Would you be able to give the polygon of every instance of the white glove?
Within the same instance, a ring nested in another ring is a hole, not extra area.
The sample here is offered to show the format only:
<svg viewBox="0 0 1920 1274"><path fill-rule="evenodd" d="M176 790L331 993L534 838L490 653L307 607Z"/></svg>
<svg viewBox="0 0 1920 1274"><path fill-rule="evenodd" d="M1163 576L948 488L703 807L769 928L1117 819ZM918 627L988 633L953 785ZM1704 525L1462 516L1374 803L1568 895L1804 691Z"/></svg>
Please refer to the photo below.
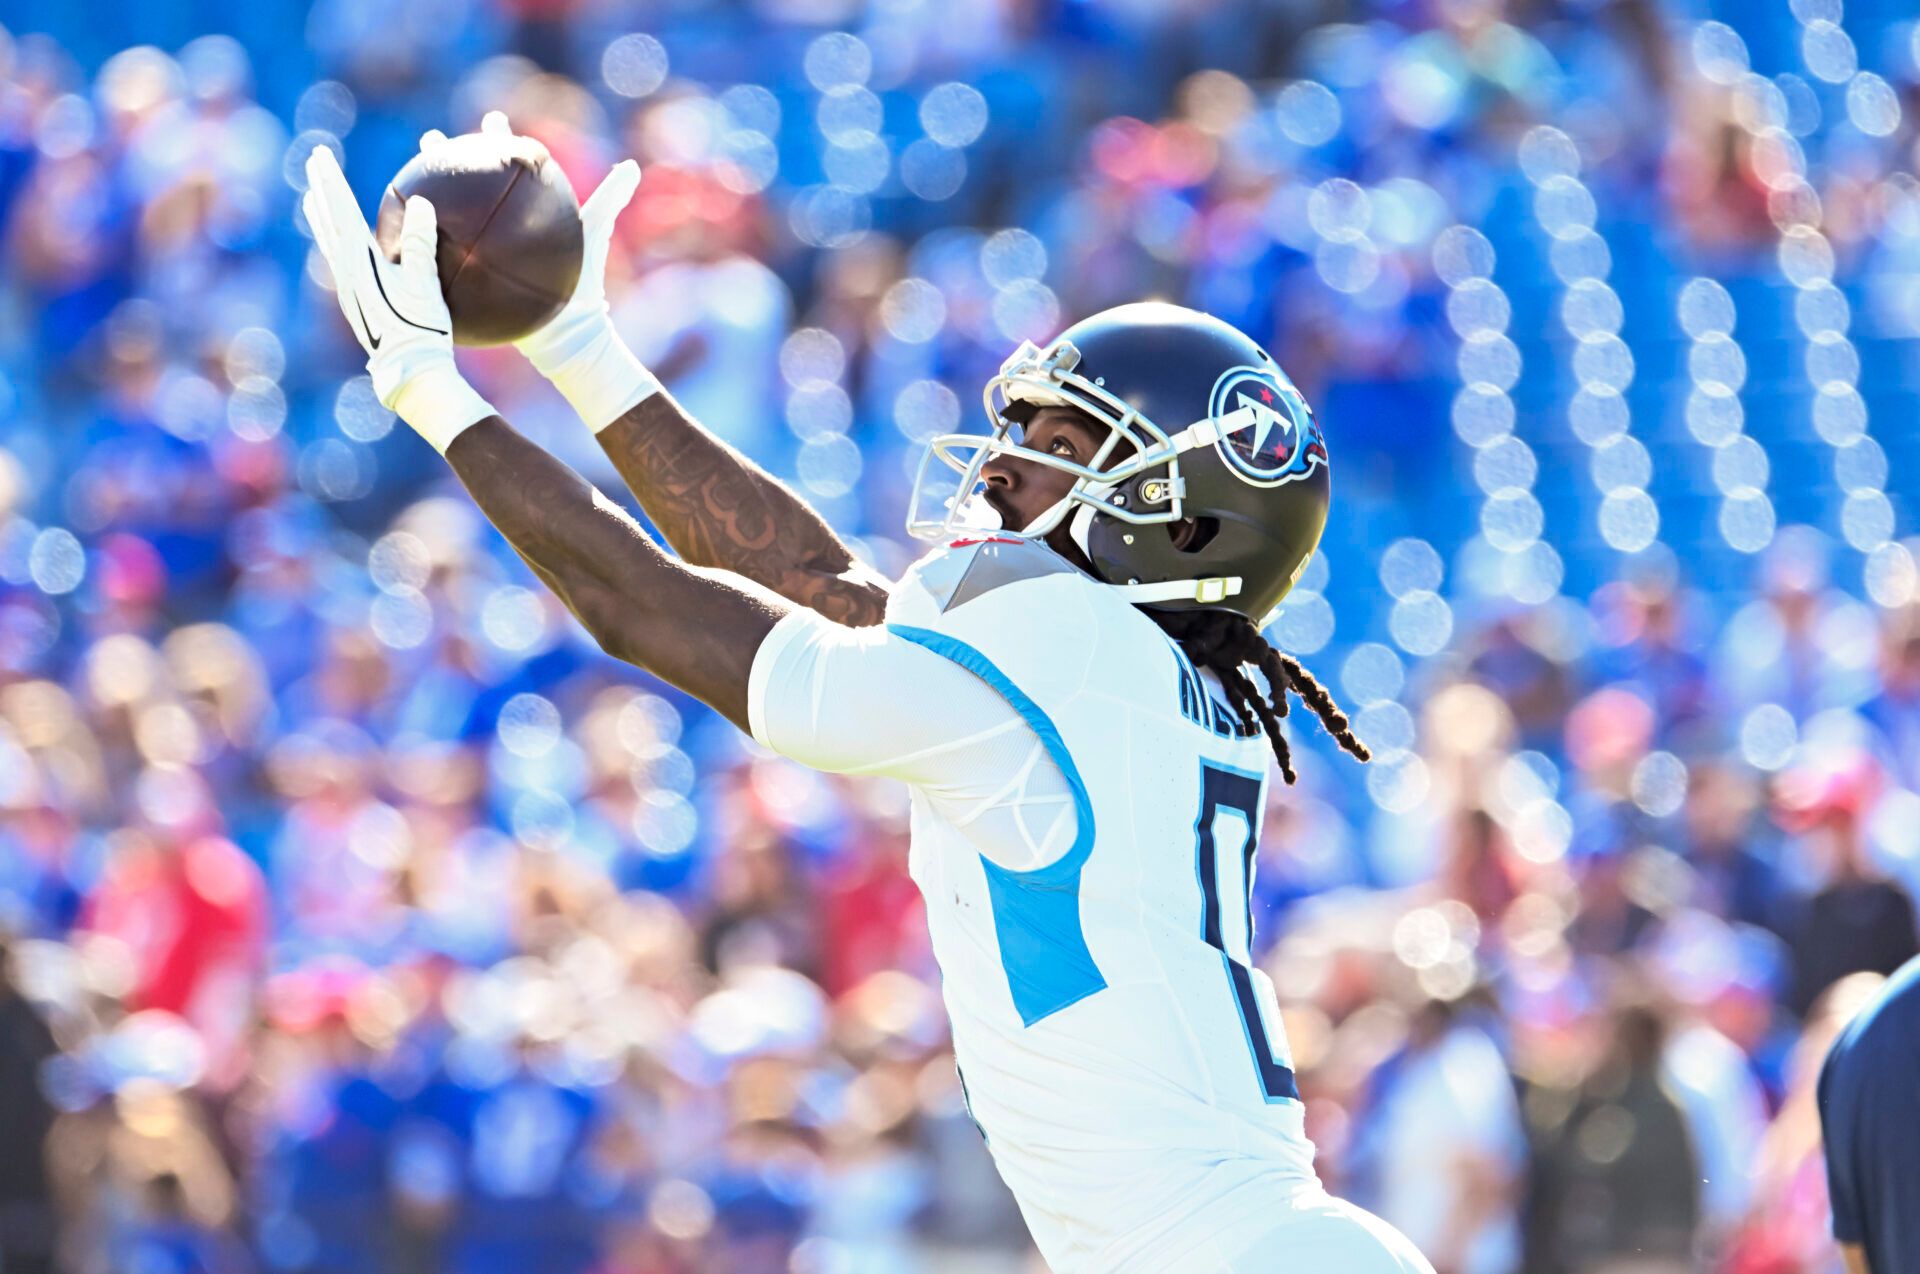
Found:
<svg viewBox="0 0 1920 1274"><path fill-rule="evenodd" d="M605 273L615 221L631 200L640 180L639 166L631 158L617 163L581 208L584 250L578 285L566 306L546 325L514 344L546 376L597 434L660 388L660 383L629 350L612 325L605 290ZM505 113L494 111L482 118L481 133L504 137L513 135ZM447 140L437 129L421 137L423 153Z"/></svg>
<svg viewBox="0 0 1920 1274"><path fill-rule="evenodd" d="M309 156L306 169L309 186L302 205L317 246L329 265L342 311L368 357L368 369L378 398L442 453L467 426L497 413L467 384L455 365L449 313L441 291L436 262L436 218L430 202L418 196L408 199L403 218L399 262L389 262L382 254L330 148L318 147Z"/></svg>

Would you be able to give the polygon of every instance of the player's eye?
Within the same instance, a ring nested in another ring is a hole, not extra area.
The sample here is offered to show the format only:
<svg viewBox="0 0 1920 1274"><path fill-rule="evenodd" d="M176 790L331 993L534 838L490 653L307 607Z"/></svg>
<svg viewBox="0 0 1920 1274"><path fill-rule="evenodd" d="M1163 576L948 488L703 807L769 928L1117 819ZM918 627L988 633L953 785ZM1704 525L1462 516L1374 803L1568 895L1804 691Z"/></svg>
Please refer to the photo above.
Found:
<svg viewBox="0 0 1920 1274"><path fill-rule="evenodd" d="M1070 440L1063 436L1056 436L1048 445L1048 451L1071 458L1077 454Z"/></svg>

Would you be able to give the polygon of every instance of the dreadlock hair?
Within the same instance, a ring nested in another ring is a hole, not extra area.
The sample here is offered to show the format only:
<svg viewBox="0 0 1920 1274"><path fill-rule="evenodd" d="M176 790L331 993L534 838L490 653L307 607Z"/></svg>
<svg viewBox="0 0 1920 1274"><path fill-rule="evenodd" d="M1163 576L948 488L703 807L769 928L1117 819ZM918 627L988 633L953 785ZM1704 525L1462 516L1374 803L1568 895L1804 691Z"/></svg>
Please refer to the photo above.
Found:
<svg viewBox="0 0 1920 1274"><path fill-rule="evenodd" d="M1248 617L1226 610L1195 610L1173 612L1151 611L1145 612L1177 643L1196 667L1211 670L1220 680L1231 704L1248 733L1264 728L1286 784L1296 782L1289 745L1279 722L1289 714L1289 690L1307 704L1342 748L1361 762L1370 760L1371 752L1354 734L1347 716L1334 702L1328 691L1296 660L1273 647ZM1244 668L1249 665L1258 668L1268 685L1264 695Z"/></svg>

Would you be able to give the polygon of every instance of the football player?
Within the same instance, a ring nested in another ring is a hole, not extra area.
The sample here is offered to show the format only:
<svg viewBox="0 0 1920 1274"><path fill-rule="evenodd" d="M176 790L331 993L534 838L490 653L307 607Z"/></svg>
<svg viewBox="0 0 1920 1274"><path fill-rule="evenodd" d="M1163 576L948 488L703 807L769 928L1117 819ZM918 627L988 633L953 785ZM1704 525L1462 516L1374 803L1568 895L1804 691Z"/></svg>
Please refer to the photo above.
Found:
<svg viewBox="0 0 1920 1274"><path fill-rule="evenodd" d="M1362 1274L1431 1270L1402 1235L1322 1190L1272 986L1252 963L1249 891L1270 751L1288 782L1294 774L1281 724L1290 692L1305 700L1349 753L1367 755L1324 689L1257 629L1299 576L1322 534L1329 492L1327 446L1302 398L1267 353L1223 322L1167 304L1126 305L1077 323L1044 349L1023 344L986 389L992 433L936 438L916 489L915 532L945 540L892 586L867 570L795 494L687 417L620 340L609 321L602 276L613 223L640 179L632 160L620 163L582 207L588 253L572 303L520 347L580 413L679 560L662 551L621 507L507 425L457 371L435 265L435 215L424 199L408 201L397 262L379 255L331 151L313 151L305 210L381 399L445 456L482 511L605 649L700 698L772 750L824 771L898 778L912 790L911 873L925 897L964 1092L1042 1253L1057 1271L1333 1271ZM968 529L975 492L999 517L1000 530Z"/></svg>

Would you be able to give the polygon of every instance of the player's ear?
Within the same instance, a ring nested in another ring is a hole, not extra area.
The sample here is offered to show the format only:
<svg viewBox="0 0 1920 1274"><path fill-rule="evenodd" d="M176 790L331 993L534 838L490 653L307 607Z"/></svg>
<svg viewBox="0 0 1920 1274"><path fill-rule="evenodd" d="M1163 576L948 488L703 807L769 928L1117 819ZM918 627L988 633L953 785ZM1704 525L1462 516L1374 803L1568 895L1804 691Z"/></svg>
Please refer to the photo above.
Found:
<svg viewBox="0 0 1920 1274"><path fill-rule="evenodd" d="M1220 521L1217 517L1188 517L1174 523L1167 524L1169 535L1177 551L1191 553L1202 551L1220 531Z"/></svg>

